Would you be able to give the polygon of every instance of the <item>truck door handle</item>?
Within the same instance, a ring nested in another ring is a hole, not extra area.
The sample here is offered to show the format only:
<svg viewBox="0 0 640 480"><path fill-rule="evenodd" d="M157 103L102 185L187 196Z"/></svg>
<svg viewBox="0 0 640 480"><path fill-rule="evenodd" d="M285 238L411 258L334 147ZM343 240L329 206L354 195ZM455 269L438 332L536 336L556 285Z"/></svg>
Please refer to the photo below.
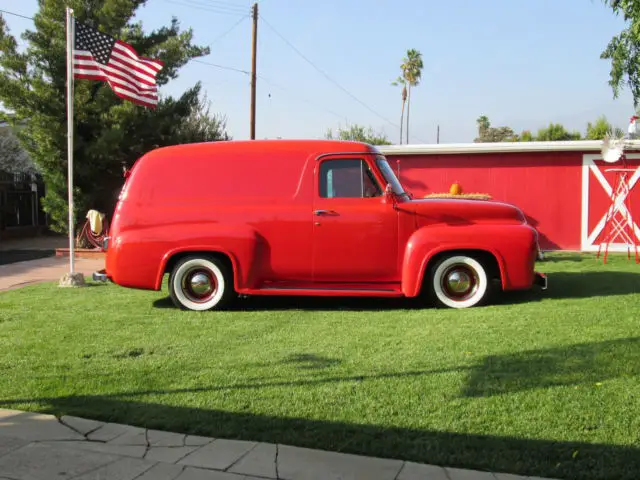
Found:
<svg viewBox="0 0 640 480"><path fill-rule="evenodd" d="M338 215L337 212L336 212L332 210L315 210L314 213L314 215L319 216L334 215Z"/></svg>

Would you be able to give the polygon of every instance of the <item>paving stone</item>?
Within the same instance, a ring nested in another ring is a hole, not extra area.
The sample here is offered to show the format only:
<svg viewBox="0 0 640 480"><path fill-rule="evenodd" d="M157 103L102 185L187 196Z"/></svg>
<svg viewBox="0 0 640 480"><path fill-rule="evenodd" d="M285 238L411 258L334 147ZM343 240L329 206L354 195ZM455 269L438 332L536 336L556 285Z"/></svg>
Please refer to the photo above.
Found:
<svg viewBox="0 0 640 480"><path fill-rule="evenodd" d="M394 479L402 467L402 461L366 457L286 446L278 446L278 471L280 478L300 480L336 480L340 479L361 480L387 480Z"/></svg>
<svg viewBox="0 0 640 480"><path fill-rule="evenodd" d="M195 446L191 447L161 447L151 446L144 458L150 460L167 463L175 463L182 459L199 448Z"/></svg>
<svg viewBox="0 0 640 480"><path fill-rule="evenodd" d="M445 468L449 476L450 480L497 480L493 473L462 469L452 468Z"/></svg>
<svg viewBox="0 0 640 480"><path fill-rule="evenodd" d="M185 467L181 466L168 464L164 463L158 463L148 470L142 475L135 480L174 480L181 474Z"/></svg>
<svg viewBox="0 0 640 480"><path fill-rule="evenodd" d="M420 464L409 462L405 462L400 474L398 475L397 480L450 480L444 468L437 466Z"/></svg>
<svg viewBox="0 0 640 480"><path fill-rule="evenodd" d="M209 437L198 436L192 435L188 435L185 440L185 446L202 446L210 443L214 441L216 439Z"/></svg>
<svg viewBox="0 0 640 480"><path fill-rule="evenodd" d="M14 410L6 409L0 409L0 421L6 418L18 415L26 412Z"/></svg>
<svg viewBox="0 0 640 480"><path fill-rule="evenodd" d="M87 419L71 416L62 416L60 420L64 424L68 426L83 435L84 435L105 425L105 423L93 420Z"/></svg>
<svg viewBox="0 0 640 480"><path fill-rule="evenodd" d="M245 480L245 476L222 472L218 472L191 467L187 467L180 476L178 476L176 480Z"/></svg>
<svg viewBox="0 0 640 480"><path fill-rule="evenodd" d="M238 461L244 455L257 445L253 442L249 442L233 440L222 440L218 439L213 442L198 449L177 463L191 466L221 470L225 470Z"/></svg>
<svg viewBox="0 0 640 480"><path fill-rule="evenodd" d="M31 441L64 440L81 440L85 438L82 435L61 424L55 416L39 414L35 413L6 410L0 410L0 437L11 437Z"/></svg>
<svg viewBox="0 0 640 480"><path fill-rule="evenodd" d="M173 447L181 447L185 446L185 435L181 434L163 431L155 430L148 430L147 433L148 440L150 445L154 446Z"/></svg>
<svg viewBox="0 0 640 480"><path fill-rule="evenodd" d="M10 478L25 480L67 480L73 477L81 475L97 469L109 463L119 460L118 456L95 453L77 449L60 447L64 443L60 441L60 444L50 445L39 443L33 443L12 452L0 458L0 472Z"/></svg>
<svg viewBox="0 0 640 480"><path fill-rule="evenodd" d="M137 458L143 458L146 451L146 446L128 445L114 445L107 443L88 441L74 441L64 442L63 446L67 448L71 448L99 453ZM52 445L51 441L45 443Z"/></svg>
<svg viewBox="0 0 640 480"><path fill-rule="evenodd" d="M139 478L139 476L153 467L154 463L138 459L128 458L123 458L92 471L78 477L74 477L74 480L133 480Z"/></svg>
<svg viewBox="0 0 640 480"><path fill-rule="evenodd" d="M129 431L112 439L107 442L112 445L133 446L146 446L148 445L146 433L144 429L138 429Z"/></svg>
<svg viewBox="0 0 640 480"><path fill-rule="evenodd" d="M0 457L25 446L30 443L28 440L24 440L12 437L0 437Z"/></svg>
<svg viewBox="0 0 640 480"><path fill-rule="evenodd" d="M234 473L272 478L276 478L276 470L275 466L276 452L276 445L263 443L259 443L255 448L250 451L227 471Z"/></svg>
<svg viewBox="0 0 640 480"><path fill-rule="evenodd" d="M144 429L120 424L108 423L102 427L86 436L89 440L96 441L109 442L121 436L126 435L133 437L139 436L141 432L144 436ZM144 445L146 445L145 441Z"/></svg>

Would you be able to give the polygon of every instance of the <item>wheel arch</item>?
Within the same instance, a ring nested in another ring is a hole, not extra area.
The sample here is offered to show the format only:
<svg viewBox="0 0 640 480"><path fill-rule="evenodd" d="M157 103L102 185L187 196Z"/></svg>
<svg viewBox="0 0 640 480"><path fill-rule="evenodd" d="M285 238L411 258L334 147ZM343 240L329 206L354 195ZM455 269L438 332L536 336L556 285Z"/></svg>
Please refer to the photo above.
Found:
<svg viewBox="0 0 640 480"><path fill-rule="evenodd" d="M444 258L459 255L468 256L475 259L481 263L487 270L488 281L498 280L501 288L504 284L505 280L505 271L504 264L500 256L496 253L488 249L478 248L453 248L449 249L445 248L434 252L425 258L420 273L418 281L418 295L424 294L426 282L430 279L430 273L435 265Z"/></svg>
<svg viewBox="0 0 640 480"><path fill-rule="evenodd" d="M177 263L182 259L191 256L200 256L219 259L229 268L229 271L233 278L234 289L237 291L238 285L237 261L231 253L220 249L216 249L197 247L186 247L184 248L176 249L169 252L163 257L156 282L155 286L155 290L161 289L163 279L165 274L170 274Z"/></svg>

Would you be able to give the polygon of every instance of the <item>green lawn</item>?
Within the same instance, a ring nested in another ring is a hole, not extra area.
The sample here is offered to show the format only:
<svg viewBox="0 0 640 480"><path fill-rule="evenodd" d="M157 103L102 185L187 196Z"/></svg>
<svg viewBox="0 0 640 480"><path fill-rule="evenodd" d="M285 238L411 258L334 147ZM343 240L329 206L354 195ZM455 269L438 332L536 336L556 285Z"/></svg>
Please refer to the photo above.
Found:
<svg viewBox="0 0 640 480"><path fill-rule="evenodd" d="M499 305L461 311L422 309L407 301L275 298L243 300L235 312L182 312L174 309L165 292L147 292L95 284L85 289L60 289L49 283L0 294L0 407L66 414L210 436L274 442L445 465L560 478L638 479L640 460L640 266L617 255L606 266L589 256L555 254L537 268L549 273L549 291L506 295Z"/></svg>

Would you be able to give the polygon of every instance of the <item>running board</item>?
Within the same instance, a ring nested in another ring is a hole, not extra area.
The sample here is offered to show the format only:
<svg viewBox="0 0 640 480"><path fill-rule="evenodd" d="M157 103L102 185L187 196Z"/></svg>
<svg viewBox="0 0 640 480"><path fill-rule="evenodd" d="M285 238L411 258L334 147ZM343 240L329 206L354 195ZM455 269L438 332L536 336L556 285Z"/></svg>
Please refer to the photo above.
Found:
<svg viewBox="0 0 640 480"><path fill-rule="evenodd" d="M266 287L267 288L257 289L246 293L250 295L281 296L341 296L364 297L403 297L403 293L399 290L387 289L359 289L337 288L326 288Z"/></svg>

